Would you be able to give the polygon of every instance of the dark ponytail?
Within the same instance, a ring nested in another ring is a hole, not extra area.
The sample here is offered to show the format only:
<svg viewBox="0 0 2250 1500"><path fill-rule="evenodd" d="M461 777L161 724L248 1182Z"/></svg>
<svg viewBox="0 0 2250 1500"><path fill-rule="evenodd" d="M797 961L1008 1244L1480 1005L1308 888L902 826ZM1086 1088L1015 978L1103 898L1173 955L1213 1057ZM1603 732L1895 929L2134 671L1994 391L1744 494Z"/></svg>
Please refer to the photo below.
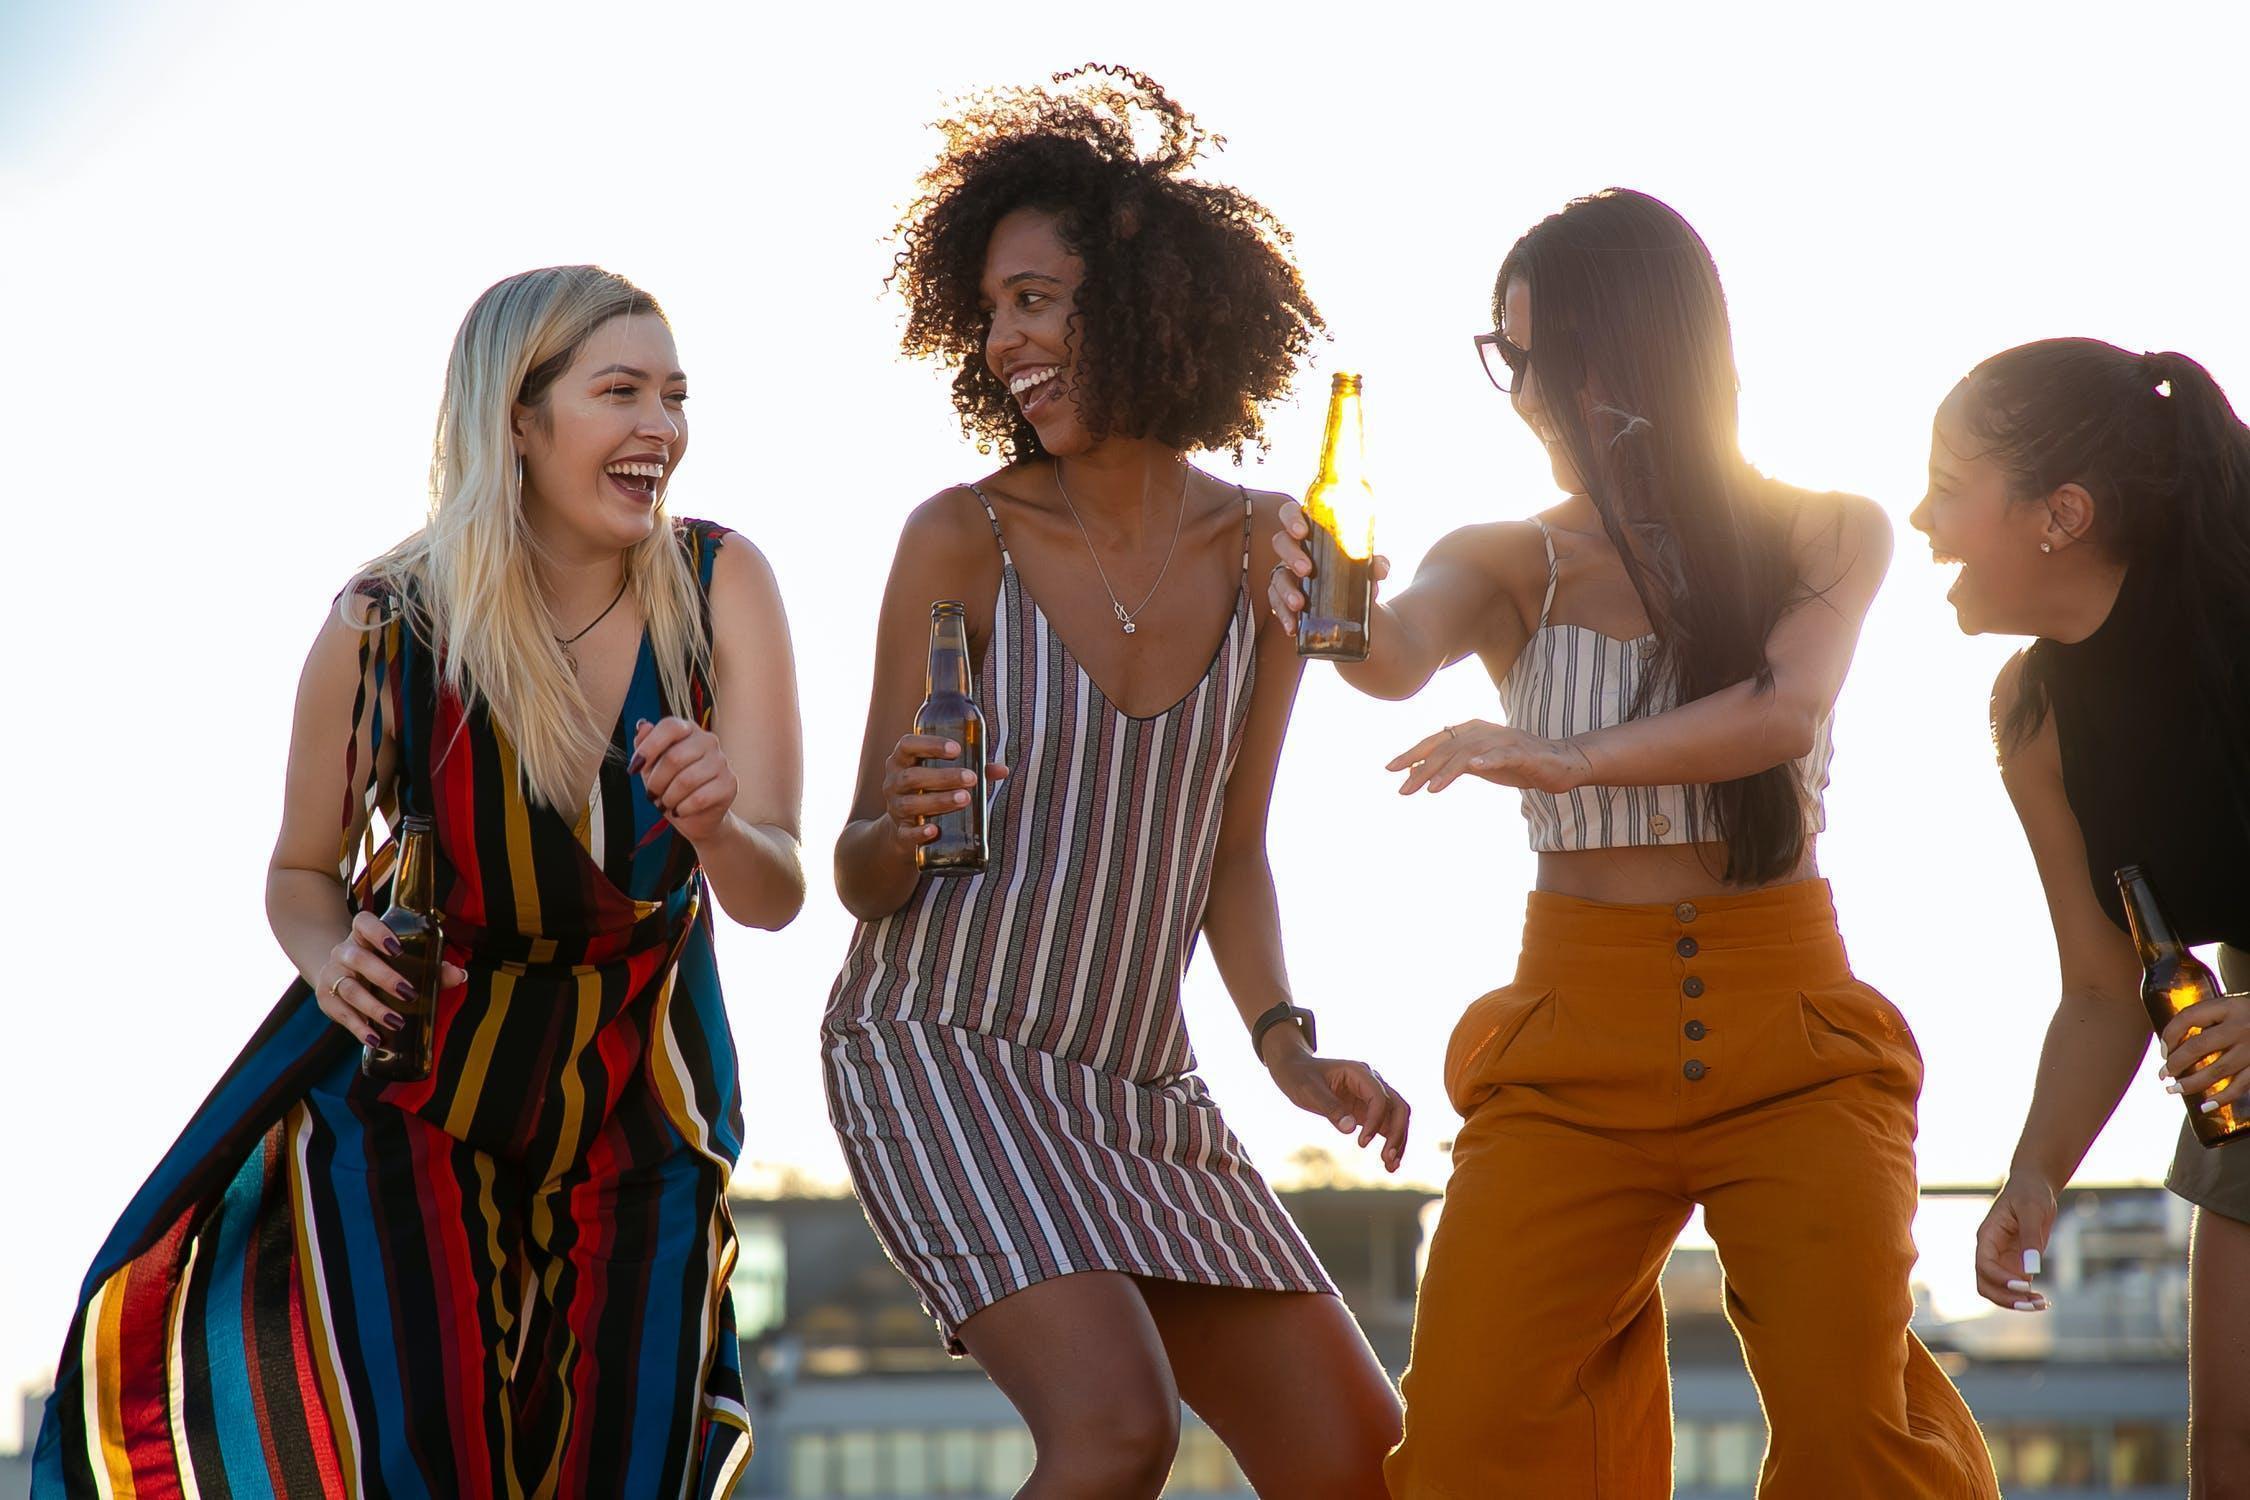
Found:
<svg viewBox="0 0 2250 1500"><path fill-rule="evenodd" d="M2081 485L2095 501L2092 541L2134 569L2154 568L2173 582L2167 592L2182 613L2192 669L2205 695L2203 709L2233 768L2234 811L2250 829L2250 433L2206 368L2181 352L2136 354L2092 339L2052 339L2016 347L1983 362L1969 376L1968 422L1986 452L2008 473L2013 500L2036 501L2067 482ZM2024 692L2000 732L2004 747L2019 744L2042 724L2049 706L2038 652L2027 665Z"/></svg>

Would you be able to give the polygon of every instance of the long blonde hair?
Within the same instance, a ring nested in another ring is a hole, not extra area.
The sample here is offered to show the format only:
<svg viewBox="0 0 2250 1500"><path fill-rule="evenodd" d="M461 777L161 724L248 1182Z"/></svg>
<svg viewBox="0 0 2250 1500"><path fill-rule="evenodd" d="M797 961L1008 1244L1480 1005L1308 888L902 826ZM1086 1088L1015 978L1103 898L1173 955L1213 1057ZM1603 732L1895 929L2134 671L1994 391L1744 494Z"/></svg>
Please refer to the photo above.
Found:
<svg viewBox="0 0 2250 1500"><path fill-rule="evenodd" d="M438 656L445 685L471 708L480 700L517 754L523 787L533 801L573 811L586 790L570 782L570 769L604 748L608 741L557 642L533 570L538 542L525 523L511 418L520 403L548 420L547 393L597 328L620 315L665 316L653 297L621 276L593 265L537 269L504 279L481 294L462 321L451 350L431 465L429 520L414 535L368 565L364 573L387 582L405 600L415 627ZM710 667L698 580L660 501L653 530L624 554L626 581L645 618L666 697L675 705L689 702L691 674Z"/></svg>

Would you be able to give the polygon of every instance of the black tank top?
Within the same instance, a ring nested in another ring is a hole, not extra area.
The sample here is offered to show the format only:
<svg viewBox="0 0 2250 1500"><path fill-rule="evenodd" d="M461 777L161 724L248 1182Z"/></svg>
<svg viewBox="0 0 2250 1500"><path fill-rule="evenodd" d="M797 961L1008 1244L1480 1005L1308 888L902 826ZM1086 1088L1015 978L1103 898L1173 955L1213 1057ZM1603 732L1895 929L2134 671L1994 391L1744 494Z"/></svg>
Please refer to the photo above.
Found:
<svg viewBox="0 0 2250 1500"><path fill-rule="evenodd" d="M2026 674L2047 691L2056 725L2066 797L2083 834L2091 883L2104 910L2121 929L2126 923L2113 872L2127 863L2143 865L2171 920L2187 942L2250 946L2250 826L2241 794L2250 775L2250 746L2226 744L2207 707L2208 689L2197 681L2182 612L2165 591L2163 569L2145 565L2129 570L2110 615L2095 633L2075 645L2040 639L2027 653Z"/></svg>

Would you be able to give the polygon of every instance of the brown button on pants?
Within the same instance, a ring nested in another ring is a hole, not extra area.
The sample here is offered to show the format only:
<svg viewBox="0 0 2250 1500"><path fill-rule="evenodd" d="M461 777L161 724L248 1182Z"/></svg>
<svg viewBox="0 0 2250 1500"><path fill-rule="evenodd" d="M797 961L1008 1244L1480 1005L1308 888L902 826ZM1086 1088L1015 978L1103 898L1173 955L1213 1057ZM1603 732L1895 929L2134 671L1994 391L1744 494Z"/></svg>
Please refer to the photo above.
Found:
<svg viewBox="0 0 2250 1500"><path fill-rule="evenodd" d="M1895 1008L1850 974L1825 881L1673 905L1617 906L1533 893L1516 982L1471 1004L1449 1044L1445 1082L1465 1121L1419 1301L1405 1392L1405 1437L1385 1468L1395 1500L1651 1500L1671 1494L1671 1413L1658 1275L1692 1205L1701 1204L1725 1273L1728 1306L1771 1425L1760 1500L1998 1500L1993 1470L1971 1413L1909 1328L1919 1051Z"/></svg>

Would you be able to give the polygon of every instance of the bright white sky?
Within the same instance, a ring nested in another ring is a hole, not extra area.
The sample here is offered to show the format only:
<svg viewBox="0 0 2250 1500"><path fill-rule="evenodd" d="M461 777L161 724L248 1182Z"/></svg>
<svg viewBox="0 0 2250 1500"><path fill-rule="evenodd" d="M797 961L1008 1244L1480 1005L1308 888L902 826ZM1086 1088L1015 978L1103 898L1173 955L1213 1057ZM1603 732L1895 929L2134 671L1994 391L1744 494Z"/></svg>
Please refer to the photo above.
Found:
<svg viewBox="0 0 2250 1500"><path fill-rule="evenodd" d="M1103 57L1147 69L1233 143L1211 170L1266 200L1295 231L1308 280L1336 335L1247 479L1296 491L1312 471L1326 369L1365 369L1381 547L1407 566L1452 526L1530 513L1555 499L1537 446L1482 378L1469 345L1511 239L1570 196L1615 182L1675 203L1712 245L1734 307L1748 454L1788 480L1875 495L1901 524L1901 549L1841 707L1826 866L1859 970L1904 1008L1928 1057L1921 1158L1926 1181L1995 1179L2008 1159L2055 986L2053 947L2031 864L1990 764L1983 703L2009 642L1961 638L1906 514L1919 495L1932 407L1977 358L2028 338L2069 333L2194 354L2250 401L2240 60L2250 40L2239 6L2175 4L2144 20L2109 6L1774 8L1639 6L1277 8L1229 1L1143 13L908 6L317 6L16 3L0 13L0 276L12 292L0 414L17 513L26 523L0 604L6 736L5 897L18 957L0 1083L10 1222L0 1289L0 1388L49 1372L79 1275L113 1218L288 977L262 918L262 886L300 657L349 570L417 524L447 340L479 289L529 266L591 260L625 271L667 303L692 380L694 441L672 504L742 529L772 557L790 606L804 682L810 903L786 933L722 932L721 959L747 1084L748 1162L842 1175L818 1087L814 1027L850 927L825 878L860 733L877 596L904 511L984 462L961 441L938 374L898 361L885 238L927 155L945 97ZM1445 1033L1465 1001L1508 978L1531 863L1512 794L1476 785L1401 804L1382 762L1441 723L1495 710L1471 668L1405 705L1378 705L1310 673L1280 777L1272 843L1293 970L1332 1050L1375 1060L1420 1108L1406 1175L1439 1183L1452 1122L1437 1079ZM1207 1074L1255 1156L1272 1166L1325 1131L1267 1085L1206 962L1188 996ZM2134 1092L2086 1165L2093 1178L2160 1176L2180 1115L2152 1079ZM1315 917L1309 859L1343 825L1363 852L1357 925ZM1925 1273L1946 1293L1966 1271L1968 1214L1924 1225Z"/></svg>

